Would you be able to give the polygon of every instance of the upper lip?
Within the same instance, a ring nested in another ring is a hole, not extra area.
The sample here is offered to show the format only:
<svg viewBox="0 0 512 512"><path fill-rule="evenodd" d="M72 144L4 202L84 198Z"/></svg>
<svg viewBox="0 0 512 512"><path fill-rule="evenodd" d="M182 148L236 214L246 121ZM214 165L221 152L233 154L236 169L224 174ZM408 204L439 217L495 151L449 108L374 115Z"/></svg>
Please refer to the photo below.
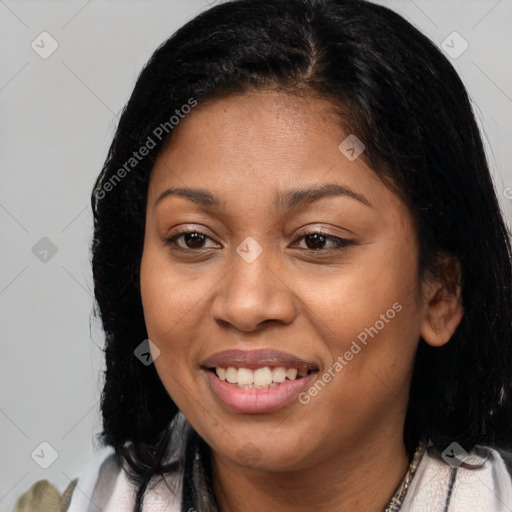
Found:
<svg viewBox="0 0 512 512"><path fill-rule="evenodd" d="M222 368L232 367L254 369L265 367L276 367L295 368L299 370L316 370L317 368L314 363L302 359L289 354L271 349L238 350L234 349L216 353L204 360L202 366L207 368L224 367Z"/></svg>

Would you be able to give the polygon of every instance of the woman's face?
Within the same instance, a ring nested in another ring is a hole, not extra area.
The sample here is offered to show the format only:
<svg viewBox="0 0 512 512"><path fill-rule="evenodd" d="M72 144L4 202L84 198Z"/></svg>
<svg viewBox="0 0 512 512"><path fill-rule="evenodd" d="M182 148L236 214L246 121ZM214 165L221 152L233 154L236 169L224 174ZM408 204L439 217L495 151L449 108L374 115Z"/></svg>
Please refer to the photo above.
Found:
<svg viewBox="0 0 512 512"><path fill-rule="evenodd" d="M410 212L349 147L338 148L349 134L343 133L328 101L273 92L254 92L201 104L177 125L171 142L157 159L149 186L145 238L141 267L141 291L148 336L161 352L155 360L156 369L169 394L218 459L267 471L303 469L386 436L401 439L414 354L420 334L425 327L427 307L418 278L418 244ZM260 389L240 388L239 384L253 380Z"/></svg>

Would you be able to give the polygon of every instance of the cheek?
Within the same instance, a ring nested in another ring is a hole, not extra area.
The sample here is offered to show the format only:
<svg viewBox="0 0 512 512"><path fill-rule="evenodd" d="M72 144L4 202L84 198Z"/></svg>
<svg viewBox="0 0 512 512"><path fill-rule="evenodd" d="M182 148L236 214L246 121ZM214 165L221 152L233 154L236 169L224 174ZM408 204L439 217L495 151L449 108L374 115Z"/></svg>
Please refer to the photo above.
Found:
<svg viewBox="0 0 512 512"><path fill-rule="evenodd" d="M207 311L208 293L215 281L209 272L195 270L191 267L172 265L168 254L160 248L147 243L142 257L140 274L141 296L148 338L160 349L160 354L155 360L155 367L164 386L178 406L191 401L190 390L197 386L190 369L197 367L199 344L197 335L205 330L201 327L208 319Z"/></svg>
<svg viewBox="0 0 512 512"><path fill-rule="evenodd" d="M140 276L141 296L147 330L149 336L162 343L176 331L182 330L189 322L189 317L194 316L201 307L202 302L205 298L208 287L208 279L199 279L199 275L193 275L185 269L174 266L170 263L170 259L162 249L146 246L142 258Z"/></svg>
<svg viewBox="0 0 512 512"><path fill-rule="evenodd" d="M178 406L187 402L188 391L193 383L190 381L188 372L183 370L189 363L188 359L189 353L185 344L179 341L185 339L181 336L179 319L186 315L186 302L182 296L180 301L175 295L177 282L159 274L156 267L151 265L143 272L141 266L141 291L145 321L148 337L160 350L159 355L154 360L155 368L162 383L168 394Z"/></svg>
<svg viewBox="0 0 512 512"><path fill-rule="evenodd" d="M391 245L386 251L376 245L374 248L364 248L364 258L354 258L354 263L334 273L322 289L312 294L312 282L302 289L303 297L310 297L307 301L315 313L312 318L317 318L316 327L324 332L325 339L336 337L344 342L338 349L344 350L344 343L349 342L377 322L380 334L391 333L396 339L401 331L405 342L419 331L419 313L417 271L413 248L402 247L401 251Z"/></svg>
<svg viewBox="0 0 512 512"><path fill-rule="evenodd" d="M364 401L387 403L390 398L406 389L421 328L421 311L418 299L419 290L417 277L416 248L397 238L384 247L365 248L365 257L360 259L345 272L340 271L320 293L310 295L316 314L311 316L315 330L328 347L331 359L329 367L336 376L337 385L331 387L336 396L335 401L355 405L357 401L347 401L347 396L357 396Z"/></svg>
<svg viewBox="0 0 512 512"><path fill-rule="evenodd" d="M183 325L179 320L187 317L193 303L193 297L188 297L190 288L184 286L180 277L174 273L170 271L170 267L159 254L159 252L146 247L141 261L140 280L142 305L148 337L160 350L160 355L155 360L155 367L169 392L168 382L171 387L173 383L169 381L177 368L185 362L185 348L179 340L183 338L179 332Z"/></svg>

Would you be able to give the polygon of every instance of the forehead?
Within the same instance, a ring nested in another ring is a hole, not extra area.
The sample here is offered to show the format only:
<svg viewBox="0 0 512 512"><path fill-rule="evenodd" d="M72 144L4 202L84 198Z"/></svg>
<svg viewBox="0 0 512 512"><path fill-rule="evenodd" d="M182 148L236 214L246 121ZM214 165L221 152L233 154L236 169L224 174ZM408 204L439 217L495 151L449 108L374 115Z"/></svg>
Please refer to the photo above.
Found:
<svg viewBox="0 0 512 512"><path fill-rule="evenodd" d="M333 181L342 186L349 186L355 195L363 181L368 186L380 186L381 182L371 168L366 166L361 157L352 161L338 148L348 136L342 129L338 107L328 100L310 96L303 97L272 91L263 91L242 95L236 95L200 104L174 128L169 142L157 160L151 177L150 195L161 194L163 187L205 187L217 190L216 196L221 197L234 190L241 194L250 187L261 192L272 189L272 206L278 208L299 200L298 196L294 198L278 196L276 189L298 188L315 184L321 186Z"/></svg>
<svg viewBox="0 0 512 512"><path fill-rule="evenodd" d="M148 225L154 221L163 225L180 215L208 214L234 231L276 229L290 220L301 218L333 223L352 231L380 232L396 241L415 238L415 225L410 211L401 198L397 196L361 158L348 158L339 146L351 135L344 132L329 103L315 98L298 98L281 93L264 94L257 93L245 96L234 96L212 101L183 118L156 162L149 184L147 216Z"/></svg>

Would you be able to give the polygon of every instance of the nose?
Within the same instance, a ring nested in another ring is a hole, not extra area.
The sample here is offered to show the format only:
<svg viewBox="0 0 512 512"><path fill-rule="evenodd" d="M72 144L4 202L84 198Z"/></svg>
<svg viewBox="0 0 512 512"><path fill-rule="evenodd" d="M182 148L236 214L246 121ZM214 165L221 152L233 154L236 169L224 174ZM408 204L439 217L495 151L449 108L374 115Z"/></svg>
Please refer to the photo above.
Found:
<svg viewBox="0 0 512 512"><path fill-rule="evenodd" d="M233 251L231 268L218 285L218 291L214 296L211 308L212 317L218 322L231 325L240 331L249 332L259 329L263 323L272 321L287 324L292 322L296 313L292 283L288 283L279 258L271 249L266 248L254 259L246 257L247 253Z"/></svg>

